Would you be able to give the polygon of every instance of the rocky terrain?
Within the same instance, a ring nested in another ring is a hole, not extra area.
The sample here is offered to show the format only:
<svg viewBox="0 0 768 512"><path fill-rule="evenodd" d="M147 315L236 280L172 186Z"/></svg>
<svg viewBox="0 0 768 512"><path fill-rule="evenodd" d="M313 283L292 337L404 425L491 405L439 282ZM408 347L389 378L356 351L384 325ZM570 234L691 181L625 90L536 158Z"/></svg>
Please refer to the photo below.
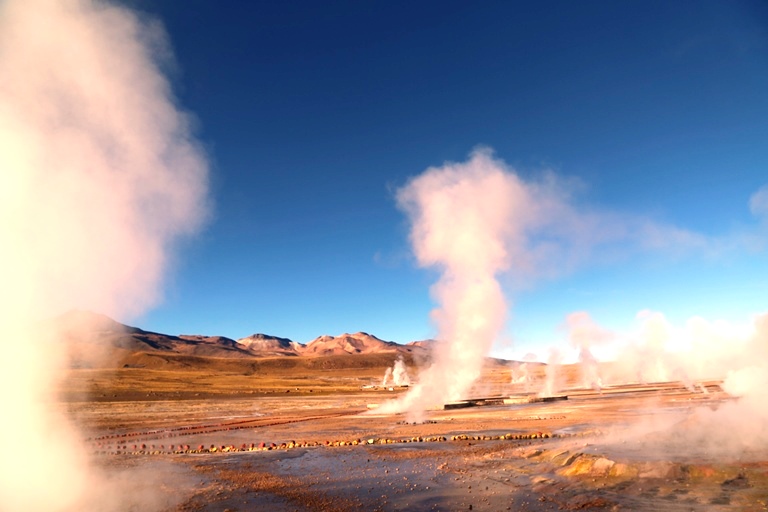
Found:
<svg viewBox="0 0 768 512"><path fill-rule="evenodd" d="M218 336L166 335L127 326L103 316L76 312L58 318L54 327L77 363L63 379L59 406L82 430L82 447L109 484L105 491L121 510L190 511L208 512L262 510L494 511L629 510L719 511L768 510L768 455L762 445L729 451L719 441L701 442L719 432L711 422L712 414L733 405L736 399L724 392L720 381L613 384L598 390L584 387L578 365L561 365L557 396L538 396L553 366L529 364L529 382L519 383L514 362L487 359L481 376L464 401L432 405L417 423L405 415L378 414L379 406L409 390L406 386L382 387L385 372L399 358L417 383L431 342L400 345L363 333L319 337L306 345L260 333L238 340ZM90 356L106 352L99 367Z"/></svg>
<svg viewBox="0 0 768 512"><path fill-rule="evenodd" d="M397 395L380 391L361 393L265 395L209 400L73 404L71 411L96 434L85 444L107 474L131 474L120 501L141 509L150 495L161 510L209 512L259 510L290 511L300 510L457 511L558 511L563 510L658 511L724 511L765 510L768 505L768 477L765 452L754 451L715 456L685 435L691 421L703 420L695 411L716 409L731 401L716 382L705 382L708 393L692 392L679 383L609 388L600 393L582 389L565 390L568 400L490 405L459 409L431 409L424 422L412 423L402 416L373 415L368 407ZM637 427L660 417L671 429ZM142 493L135 492L139 481L146 481Z"/></svg>

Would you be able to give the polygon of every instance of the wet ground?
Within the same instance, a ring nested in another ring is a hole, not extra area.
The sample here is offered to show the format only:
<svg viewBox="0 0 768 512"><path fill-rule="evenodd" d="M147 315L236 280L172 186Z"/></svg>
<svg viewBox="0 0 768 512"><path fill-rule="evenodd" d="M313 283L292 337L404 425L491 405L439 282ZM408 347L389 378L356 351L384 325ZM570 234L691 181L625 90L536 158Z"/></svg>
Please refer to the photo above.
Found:
<svg viewBox="0 0 768 512"><path fill-rule="evenodd" d="M105 404L72 406L95 435L89 443L98 464L114 472L160 464L173 466L178 484L164 480L155 492L168 495L165 509L183 511L408 510L552 511L557 510L768 510L768 454L759 452L713 453L675 433L690 426L699 409L716 409L731 400L721 392L693 393L678 385L607 390L602 394L573 390L568 400L546 403L499 405L428 412L425 423L408 424L403 417L363 413L377 396L363 393L342 397L303 397L222 402L196 401L125 405L111 417Z"/></svg>

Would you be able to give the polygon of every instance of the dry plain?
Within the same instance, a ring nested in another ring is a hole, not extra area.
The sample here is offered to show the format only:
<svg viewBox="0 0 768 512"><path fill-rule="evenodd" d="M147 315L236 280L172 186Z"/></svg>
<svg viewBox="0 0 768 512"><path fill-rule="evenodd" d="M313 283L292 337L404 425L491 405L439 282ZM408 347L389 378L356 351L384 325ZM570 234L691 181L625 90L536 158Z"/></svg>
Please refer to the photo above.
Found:
<svg viewBox="0 0 768 512"><path fill-rule="evenodd" d="M408 390L364 387L378 383L394 356L377 355L235 361L174 359L150 368L72 369L62 396L62 405L84 430L93 463L115 478L130 478L132 491L123 496L126 510L141 510L150 506L164 510L197 511L478 510L482 511L619 510L766 510L768 502L768 454L752 451L721 453L701 441L697 424L703 412L717 410L732 401L713 380L689 389L677 382L605 387L601 392L577 387L578 367L562 366L562 388L557 401L525 403L532 393L510 384L510 368L490 360L466 407L446 409L437 404L416 423L402 415L378 415L373 407ZM544 379L544 367L536 367L534 382Z"/></svg>

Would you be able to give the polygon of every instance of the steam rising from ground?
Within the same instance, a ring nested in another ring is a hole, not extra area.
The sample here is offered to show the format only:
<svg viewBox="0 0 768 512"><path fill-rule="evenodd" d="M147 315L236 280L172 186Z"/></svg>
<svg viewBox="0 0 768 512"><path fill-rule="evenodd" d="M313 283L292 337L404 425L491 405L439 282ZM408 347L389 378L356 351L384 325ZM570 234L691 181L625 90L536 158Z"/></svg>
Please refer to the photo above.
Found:
<svg viewBox="0 0 768 512"><path fill-rule="evenodd" d="M763 461L768 449L768 314L757 315L750 325L742 326L720 321L710 322L698 317L690 319L684 327L677 328L668 322L661 313L644 311L639 314L640 325L637 332L621 336L622 349L610 375L606 376L606 385L630 382L678 381L687 385L691 391L705 393L705 388L692 386L695 379L724 379L723 390L736 399L713 407L701 407L688 416L667 418L663 421L637 424L625 432L618 433L614 439L627 443L649 434L660 455L672 453L726 459L749 458L753 453ZM652 444L646 446L646 450L652 449Z"/></svg>
<svg viewBox="0 0 768 512"><path fill-rule="evenodd" d="M498 279L503 273L514 287L528 285L539 278L552 278L573 270L587 262L612 260L637 252L664 252L677 256L688 254L720 255L725 251L760 246L760 232L716 239L641 217L579 207L573 195L581 186L577 181L561 179L548 172L533 180L525 180L486 149L477 150L463 163L450 163L424 171L398 191L398 204L411 220L411 243L419 266L438 268L441 276L430 292L439 306L432 312L438 333L431 365L419 375L417 384L402 398L382 405L380 412L406 412L417 415L426 408L466 397L507 317L508 305ZM676 379L690 384L691 369L674 353L664 350L669 336L663 315L645 311L641 316L643 343L629 343L623 351L625 367L640 382ZM604 379L599 373L594 349L613 342L613 334L600 328L586 313L576 313L567 320L570 342L578 350L585 386L600 389ZM758 221L768 219L768 190L764 187L751 197L749 208ZM558 378L554 366L545 384L549 393L557 392ZM560 361L560 353L551 352L552 359Z"/></svg>
<svg viewBox="0 0 768 512"><path fill-rule="evenodd" d="M400 356L391 368L387 368L383 377L381 387L386 387L390 385L399 386L410 386L411 383L404 360Z"/></svg>
<svg viewBox="0 0 768 512"><path fill-rule="evenodd" d="M37 324L40 319L75 307L96 310L120 317L137 314L158 300L160 278L168 262L169 247L179 235L195 232L204 218L207 163L190 135L187 117L175 108L170 86L160 71L159 55L168 55L162 31L155 25L141 22L134 13L110 3L84 0L7 0L0 4L0 151L0 280L3 284L0 324L3 346L0 393L4 419L0 435L7 442L0 466L0 509L12 511L110 510L118 504L97 502L91 488L108 489L110 484L97 480L83 456L76 433L51 405L65 361L52 335Z"/></svg>
<svg viewBox="0 0 768 512"><path fill-rule="evenodd" d="M562 230L557 221L570 213L567 187L549 174L539 181L526 182L484 148L474 152L466 163L449 163L439 168L431 168L412 180L398 192L398 204L408 215L412 223L411 240L419 266L439 268L441 276L431 291L439 306L433 313L441 342L433 354L433 362L419 377L419 382L399 401L386 404L380 410L386 412L410 411L415 414L430 406L463 398L479 375L483 362L504 324L507 313L507 303L498 279L499 274L512 270L514 276L524 279L548 269L539 262L552 258L552 239L575 246L576 236Z"/></svg>
<svg viewBox="0 0 768 512"><path fill-rule="evenodd" d="M379 410L386 412L410 411L415 414L428 407L463 398L479 375L483 362L504 324L507 313L507 303L498 279L500 274L508 273L518 285L539 277L556 275L576 266L590 255L593 247L619 241L626 242L630 233L642 233L646 236L632 240L640 247L670 244L699 246L700 238L684 231L635 219L587 211L578 211L573 204L570 191L578 184L559 179L549 172L536 181L525 181L504 163L494 158L488 149L478 149L466 163L448 163L438 168L431 168L412 180L398 192L398 204L407 213L412 224L411 241L419 266L439 268L441 276L431 291L439 306L433 313L441 342L433 355L433 363L419 377L419 382L399 401L386 404Z"/></svg>
<svg viewBox="0 0 768 512"><path fill-rule="evenodd" d="M509 267L511 257L507 241L521 238L525 222L514 222L518 214L524 216L528 195L525 185L513 174L509 173L486 152L477 152L469 162L430 169L398 191L398 203L408 214L412 223L411 239L416 257L421 266L437 266L443 274L431 291L441 307L433 312L440 339L446 341L446 347L433 353L434 363L421 373L418 383L399 401L384 405L382 411L390 412L408 410L416 414L428 406L461 398L478 376L485 356L503 325L506 313L506 301L495 275Z"/></svg>
<svg viewBox="0 0 768 512"><path fill-rule="evenodd" d="M569 341L579 351L578 358L581 369L583 386L599 390L603 385L599 370L598 361L593 352L595 347L609 343L613 338L613 334L602 328L595 323L587 312L576 312L568 315L566 319Z"/></svg>

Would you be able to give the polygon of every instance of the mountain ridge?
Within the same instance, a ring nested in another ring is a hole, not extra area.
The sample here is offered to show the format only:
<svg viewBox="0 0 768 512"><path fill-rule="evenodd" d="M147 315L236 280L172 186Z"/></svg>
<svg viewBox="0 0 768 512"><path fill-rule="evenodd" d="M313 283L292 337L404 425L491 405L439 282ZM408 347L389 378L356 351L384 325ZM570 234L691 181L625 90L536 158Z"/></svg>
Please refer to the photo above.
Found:
<svg viewBox="0 0 768 512"><path fill-rule="evenodd" d="M121 323L105 315L88 311L74 310L55 317L49 326L66 345L74 366L89 367L100 364L100 360L133 360L132 354L139 353L226 358L305 357L378 354L408 355L425 358L429 355L429 341L412 342L405 345L390 341L386 341L365 332L344 333L337 336L323 335L305 344L299 343L289 339L262 333L256 333L237 340L217 335L184 334L174 335L148 331Z"/></svg>

